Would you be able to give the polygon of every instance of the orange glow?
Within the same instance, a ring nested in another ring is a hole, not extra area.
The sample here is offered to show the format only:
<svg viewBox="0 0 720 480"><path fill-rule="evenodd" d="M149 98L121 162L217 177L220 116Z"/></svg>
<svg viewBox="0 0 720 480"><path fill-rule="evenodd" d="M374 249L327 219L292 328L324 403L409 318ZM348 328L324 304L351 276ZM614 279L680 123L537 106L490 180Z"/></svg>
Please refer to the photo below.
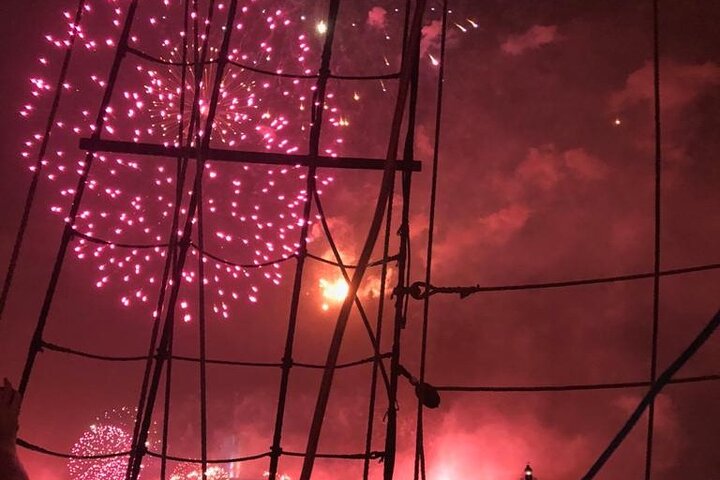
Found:
<svg viewBox="0 0 720 480"><path fill-rule="evenodd" d="M322 296L326 300L320 307L325 311L329 310L330 306L329 303L341 303L347 296L349 289L349 284L341 277L339 277L333 281L329 281L323 278L319 279L319 284L322 291Z"/></svg>

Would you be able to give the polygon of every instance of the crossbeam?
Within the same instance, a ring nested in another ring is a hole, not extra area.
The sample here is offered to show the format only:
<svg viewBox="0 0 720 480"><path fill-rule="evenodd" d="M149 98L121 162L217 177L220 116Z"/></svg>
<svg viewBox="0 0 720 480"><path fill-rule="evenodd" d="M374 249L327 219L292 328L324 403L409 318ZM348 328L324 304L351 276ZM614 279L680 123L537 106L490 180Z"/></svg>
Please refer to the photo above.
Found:
<svg viewBox="0 0 720 480"><path fill-rule="evenodd" d="M208 148L203 155L205 160L274 165L305 166L314 166L320 168L354 169L359 170L381 170L385 168L386 160L354 157L337 157L319 156L314 159L308 155L304 155L258 152ZM177 158L197 158L197 149L193 147L180 147L157 144L85 138L81 138L79 143L80 149L92 152L103 152L164 157ZM416 172L421 171L421 161L394 161L396 170Z"/></svg>

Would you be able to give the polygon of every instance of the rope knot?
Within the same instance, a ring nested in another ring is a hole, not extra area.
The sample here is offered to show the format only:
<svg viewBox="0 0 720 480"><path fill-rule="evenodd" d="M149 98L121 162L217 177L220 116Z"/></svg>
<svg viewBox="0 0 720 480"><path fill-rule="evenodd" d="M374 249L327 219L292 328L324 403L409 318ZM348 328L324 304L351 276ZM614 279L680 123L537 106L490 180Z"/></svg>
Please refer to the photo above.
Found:
<svg viewBox="0 0 720 480"><path fill-rule="evenodd" d="M384 460L385 456L385 452L383 451L370 451L368 457L369 459L374 460L376 459L382 462Z"/></svg>
<svg viewBox="0 0 720 480"><path fill-rule="evenodd" d="M143 443L144 444L139 444L135 446L134 451L136 455L144 456L148 453L148 449L147 445Z"/></svg>
<svg viewBox="0 0 720 480"><path fill-rule="evenodd" d="M281 364L283 369L289 369L293 367L294 365L294 361L292 357L283 357L281 360Z"/></svg>
<svg viewBox="0 0 720 480"><path fill-rule="evenodd" d="M420 300L424 299L428 297L430 293L430 286L423 282L415 282L407 289L407 293L415 299Z"/></svg>
<svg viewBox="0 0 720 480"><path fill-rule="evenodd" d="M47 344L41 339L36 339L32 341L32 349L37 352L41 353L45 351L44 348Z"/></svg>

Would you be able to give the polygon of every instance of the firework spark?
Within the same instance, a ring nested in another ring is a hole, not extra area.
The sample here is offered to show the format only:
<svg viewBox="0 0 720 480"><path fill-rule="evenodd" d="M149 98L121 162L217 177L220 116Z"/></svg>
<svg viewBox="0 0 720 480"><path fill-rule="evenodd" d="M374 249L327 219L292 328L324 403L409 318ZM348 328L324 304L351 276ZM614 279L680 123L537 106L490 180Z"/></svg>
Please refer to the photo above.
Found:
<svg viewBox="0 0 720 480"><path fill-rule="evenodd" d="M312 75L317 65L319 40L313 23L299 9L275 0L247 1L239 10L229 57L232 63L223 75L211 142L230 148L292 154L306 146L315 79L279 78L261 75L251 70ZM297 252L302 208L306 200L304 170L294 166L270 168L254 165L217 165L208 161L204 202L206 248L215 255L204 257L209 306L219 318L230 318L231 306L241 301L258 302L262 284L277 285L284 279L279 265L273 262L289 258ZM71 248L77 260L90 261L96 267L95 288L118 292L122 306L152 305L158 293L178 185L176 160L97 154L74 229L80 234ZM182 2L151 0L142 3L142 19L136 20L131 39L132 46L164 61L161 65L128 55L112 102L105 112L104 137L173 145L190 134L190 116L195 99L201 122L206 121L221 32L214 23L208 40L210 62L197 70L191 65L186 68L184 84L181 60L186 56L190 63L206 38L183 31ZM94 100L99 98L107 83L95 69L112 59L125 12L122 2L111 0L88 0L82 26L72 24L65 14L69 35L77 35L79 47L65 88L68 100L60 111L53 135L54 151L44 162L47 178L58 186L60 198L50 206L52 212L66 219L70 199L76 194L74 184L84 164L75 148L78 138L92 133ZM336 157L343 143L342 131L350 126L347 114L342 114L338 97L329 90L325 107L328 136L321 154ZM181 319L192 320L195 310L191 293L199 281L197 252L194 248L182 274ZM24 106L19 114L31 120L53 88L43 75L31 76L33 101ZM45 36L52 48L60 50L68 45L62 34ZM29 157L42 138L36 134L26 141L22 157ZM185 220L190 192L185 188L180 199L180 223ZM329 187L334 178L319 175L318 188ZM44 55L38 60L44 69L51 64L54 55ZM226 9L219 2L214 15L222 15ZM205 24L203 14L197 14L199 25Z"/></svg>
<svg viewBox="0 0 720 480"><path fill-rule="evenodd" d="M326 311L330 309L330 303L342 303L347 296L349 289L349 285L342 276L332 281L322 278L319 281L319 285L322 293L322 297L326 300L321 306L322 309Z"/></svg>
<svg viewBox="0 0 720 480"><path fill-rule="evenodd" d="M132 428L134 420L134 410L124 407L119 409L106 412L95 420L74 444L71 453L76 456L87 457L120 454L131 452L132 446ZM67 465L71 476L74 480L120 480L126 477L129 455L119 455L108 458L76 458L69 460Z"/></svg>
<svg viewBox="0 0 720 480"><path fill-rule="evenodd" d="M202 479L203 477L201 468L195 464L186 463L178 465L170 476L170 480L195 480ZM230 480L230 475L224 468L217 466L209 466L205 472L205 478L208 480Z"/></svg>

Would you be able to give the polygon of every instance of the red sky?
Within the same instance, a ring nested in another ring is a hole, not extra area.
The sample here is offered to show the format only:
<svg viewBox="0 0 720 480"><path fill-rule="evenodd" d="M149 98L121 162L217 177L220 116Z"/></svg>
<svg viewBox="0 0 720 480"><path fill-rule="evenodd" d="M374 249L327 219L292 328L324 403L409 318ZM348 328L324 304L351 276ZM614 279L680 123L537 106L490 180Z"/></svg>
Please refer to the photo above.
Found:
<svg viewBox="0 0 720 480"><path fill-rule="evenodd" d="M652 271L653 222L652 28L650 2L486 1L452 1L433 268L434 285L517 284ZM426 379L436 385L535 385L638 381L648 379L652 307L652 280L554 290L432 297ZM642 389L561 393L443 393L440 409L426 412L427 477L433 480L475 478L498 480L519 478L528 460L541 480L579 479L610 440L642 396ZM716 31L720 8L712 2L662 2L661 22L662 125L663 129L662 268L667 269L720 262L720 165L717 161L720 96L720 53ZM30 176L20 152L37 125L17 115L31 96L29 78L43 71L36 60L49 52L43 35L62 32L62 13L73 1L5 0L0 7L4 52L0 91L5 99L0 185L4 206L0 214L0 266L7 263ZM49 448L68 452L81 433L106 410L137 403L142 364L108 364L46 352L39 356L24 407L20 436ZM97 353L140 356L146 351L151 324L148 307L121 308L122 285L98 292L94 265L68 258L45 337L48 341ZM720 383L708 382L667 387L658 399L653 480L700 479L719 470ZM209 371L211 457L247 455L267 450L271 442L279 375L278 370L212 366ZM58 199L56 183L43 179L16 280L0 329L0 373L18 381L59 239L62 219L48 210ZM278 362L282 355L294 263L281 266L285 279L279 287L263 286L258 305L241 304L229 319L209 321L210 357ZM659 368L673 360L718 308L720 272L710 271L661 280ZM428 56L438 57L438 8L426 15L416 156L425 166L414 178L411 213L412 281L424 276L436 68ZM397 50L391 48L399 25L393 2L353 1L340 20L357 23L359 33L339 36L336 67L350 73L397 63ZM323 192L323 201L341 249L353 261L367 230L380 174L344 172ZM363 450L370 368L362 367L337 373L320 449L345 453ZM357 104L349 100L360 84L333 86L353 125L345 140L344 155L383 156L393 95L372 84ZM310 262L302 295L295 360L323 363L338 307L323 312L318 279L339 276L333 268ZM197 367L175 362L171 453L198 457ZM293 369L283 449L303 451L320 376L319 371ZM644 471L644 419L597 478L640 479ZM412 478L415 408L412 387L400 382L398 479ZM422 303L411 301L401 363L417 373ZM62 461L22 452L33 480L70 479ZM716 335L681 372L683 376L717 374L720 340ZM372 354L358 315L352 315L341 357L344 362ZM361 478L362 462L318 461L316 479ZM177 353L197 355L197 324L192 322L177 328ZM242 466L243 478L259 478L267 464L265 459ZM315 228L310 251L331 258L331 253ZM74 72L77 78L108 69L85 61ZM282 469L296 479L299 461L284 459ZM376 416L376 431L383 433L383 404ZM365 286L366 296L378 280L374 270ZM367 310L376 311L377 299L365 297ZM307 14L320 18L320 5Z"/></svg>

